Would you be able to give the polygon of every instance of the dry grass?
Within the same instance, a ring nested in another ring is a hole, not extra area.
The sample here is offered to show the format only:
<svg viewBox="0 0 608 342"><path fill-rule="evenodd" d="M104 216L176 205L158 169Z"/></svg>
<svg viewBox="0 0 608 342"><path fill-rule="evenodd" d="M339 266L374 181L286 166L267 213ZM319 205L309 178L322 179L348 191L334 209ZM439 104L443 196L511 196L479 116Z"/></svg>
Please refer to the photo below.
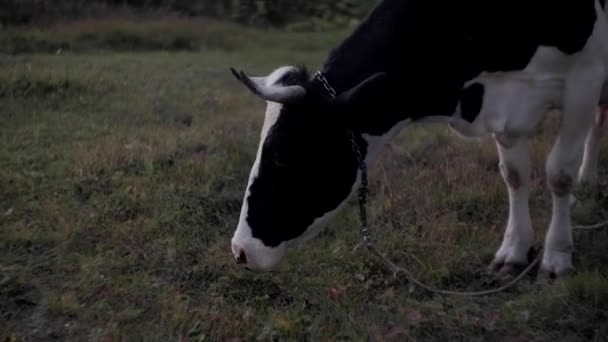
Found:
<svg viewBox="0 0 608 342"><path fill-rule="evenodd" d="M607 332L608 294L606 232L576 234L578 273L555 284L538 287L530 277L512 291L494 297L465 300L413 292L367 254L351 252L358 240L356 206L349 206L319 238L293 252L281 272L257 275L234 266L227 244L235 226L249 170L257 147L263 104L233 81L227 68L234 65L259 74L285 63L319 63L334 36L312 49L292 50L289 44L312 39L305 35L284 36L288 49L264 43L268 36L252 32L260 45L231 52L222 49L197 52L95 53L3 56L0 63L0 340L309 340L555 340L602 340ZM431 284L454 289L479 289L496 284L482 272L500 243L508 207L505 189L497 169L497 157L493 143L488 139L478 142L461 140L443 126L413 126L403 131L388 147L371 175L373 236L385 251ZM549 119L544 133L533 140L532 214L539 244L548 221L550 198L545 186L543 158L551 143L555 122ZM608 216L608 183L603 182L598 192L589 193L586 207L575 215L576 221L592 222ZM602 154L602 179L608 179L608 159ZM81 23L78 30L95 30L96 24Z"/></svg>

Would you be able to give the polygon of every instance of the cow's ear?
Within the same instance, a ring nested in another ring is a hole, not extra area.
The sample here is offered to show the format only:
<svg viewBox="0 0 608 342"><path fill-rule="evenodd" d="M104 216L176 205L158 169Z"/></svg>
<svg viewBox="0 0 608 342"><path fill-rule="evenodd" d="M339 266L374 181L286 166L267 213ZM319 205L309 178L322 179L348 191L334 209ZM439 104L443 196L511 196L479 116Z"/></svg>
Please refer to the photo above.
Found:
<svg viewBox="0 0 608 342"><path fill-rule="evenodd" d="M336 109L337 117L349 127L362 130L371 128L378 125L384 125L394 121L399 116L399 109L395 102L398 95L395 91L396 87L388 74L384 73L378 73L371 76L352 89L340 95L335 101L339 104Z"/></svg>
<svg viewBox="0 0 608 342"><path fill-rule="evenodd" d="M386 87L388 83L388 75L382 71L374 74L366 79L356 86L338 96L335 101L337 105L341 106L350 107L356 106L360 104L370 103L370 101L381 98L382 92L387 89Z"/></svg>

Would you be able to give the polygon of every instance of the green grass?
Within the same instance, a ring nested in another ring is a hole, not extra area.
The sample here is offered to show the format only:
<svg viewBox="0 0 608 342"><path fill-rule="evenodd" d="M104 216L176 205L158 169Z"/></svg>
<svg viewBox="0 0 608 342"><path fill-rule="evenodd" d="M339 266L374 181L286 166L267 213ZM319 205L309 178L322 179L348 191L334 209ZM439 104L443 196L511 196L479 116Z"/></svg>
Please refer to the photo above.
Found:
<svg viewBox="0 0 608 342"><path fill-rule="evenodd" d="M265 105L239 85L228 72L230 65L264 75L278 65L305 63L314 69L343 33L309 35L254 31L213 23L221 32L237 32L251 43L242 46L176 51L119 52L99 46L48 54L35 48L33 53L0 56L0 340L183 340L187 341L234 340L371 340L378 341L425 340L600 341L608 334L607 232L576 233L576 274L549 285L537 285L531 275L513 290L491 297L464 299L435 296L420 291L410 292L407 283L394 277L368 253L351 251L358 241L356 202L347 208L320 237L291 253L281 271L263 275L245 271L233 263L228 243L237 221L249 171L254 158ZM504 186L497 169L497 155L491 141L474 142L458 139L445 126L417 126L406 129L389 145L371 176L371 232L382 250L430 284L451 289L475 290L498 284L483 272L501 241L508 205ZM549 121L544 134L532 140L533 184L531 205L538 243L542 242L551 204L545 185L543 159L553 137L554 122ZM608 159L603 152L600 191L590 195L589 205L575 216L577 222L592 223L608 216ZM104 26L86 28L66 28L40 33L43 41L70 41L84 32L106 32ZM154 27L125 28L125 32L154 32ZM200 37L207 33L191 26L183 31Z"/></svg>
<svg viewBox="0 0 608 342"><path fill-rule="evenodd" d="M208 19L186 19L175 17L154 18L135 21L121 18L97 20L82 20L50 27L21 29L8 28L0 32L0 53L15 54L40 52L45 53L81 52L100 51L137 51L141 52L162 50L169 51L207 51L218 50L235 52L244 49L280 46L287 50L296 49L320 51L335 41L336 33L325 33L321 32L301 33L289 32L271 28L264 30L245 29L239 25Z"/></svg>

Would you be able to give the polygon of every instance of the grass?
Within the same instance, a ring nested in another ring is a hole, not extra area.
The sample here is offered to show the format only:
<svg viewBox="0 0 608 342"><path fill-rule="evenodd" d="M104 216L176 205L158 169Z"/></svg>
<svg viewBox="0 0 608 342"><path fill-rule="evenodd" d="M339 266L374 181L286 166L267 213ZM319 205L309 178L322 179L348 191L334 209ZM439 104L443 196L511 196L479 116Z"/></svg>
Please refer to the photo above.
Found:
<svg viewBox="0 0 608 342"><path fill-rule="evenodd" d="M59 54L45 49L0 56L0 340L111 340L194 341L305 340L346 341L450 340L571 341L603 340L608 332L607 232L576 233L576 274L549 285L537 285L532 275L512 291L486 298L465 299L436 296L410 289L368 254L351 251L358 241L356 202L347 208L320 237L291 253L283 270L269 274L253 274L235 266L230 254L229 240L235 227L249 170L255 156L264 105L234 80L227 69L232 65L261 75L282 64L306 64L314 68L343 33L313 34L251 31L214 22L218 41L230 41L234 32L249 43L226 48L220 43L186 51L168 51L161 47L138 52L118 50L102 45L68 49ZM506 191L497 169L497 154L490 140L475 142L458 139L446 127L419 125L404 130L387 148L371 176L371 231L379 246L392 258L410 267L422 280L444 288L470 290L497 285L483 273L501 240L508 207ZM532 140L533 171L531 208L539 245L550 214L550 197L545 186L543 159L554 136L555 121L549 120L542 134ZM576 222L592 223L608 216L608 159L603 152L600 190L587 195L589 205L575 215ZM102 36L114 23L80 23L38 33L42 42L70 41L86 32ZM148 37L166 22L142 27L123 22L124 31ZM193 23L178 22L175 30L199 37L208 33ZM35 33L22 31L9 34L25 36Z"/></svg>
<svg viewBox="0 0 608 342"><path fill-rule="evenodd" d="M220 50L233 52L253 48L266 48L273 45L279 40L284 50L295 49L306 49L318 51L331 44L335 39L336 33L300 33L288 32L275 29L260 30L244 29L240 26L207 18L203 19L185 19L177 17L166 17L150 19L141 19L137 21L117 17L113 19L95 20L83 20L42 28L17 29L9 28L0 32L0 53L14 54L42 52L49 53L106 51L139 52L164 50L169 51L201 51Z"/></svg>

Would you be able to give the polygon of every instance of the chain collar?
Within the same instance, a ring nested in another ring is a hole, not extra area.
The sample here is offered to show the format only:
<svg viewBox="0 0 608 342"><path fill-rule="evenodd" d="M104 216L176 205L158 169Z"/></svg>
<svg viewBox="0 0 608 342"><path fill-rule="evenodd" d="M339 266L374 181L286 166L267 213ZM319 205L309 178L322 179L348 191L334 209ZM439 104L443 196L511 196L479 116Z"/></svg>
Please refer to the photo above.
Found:
<svg viewBox="0 0 608 342"><path fill-rule="evenodd" d="M317 71L314 76L314 79L318 80L323 86L332 100L336 98L337 94L336 90L331 86L329 82L321 71Z"/></svg>
<svg viewBox="0 0 608 342"><path fill-rule="evenodd" d="M361 172L361 184L358 191L359 212L361 224L361 234L363 239L363 243L367 247L371 246L371 240L368 227L366 207L367 203L368 185L367 168L354 132L349 129L348 133L351 146L357 160L357 164L358 168ZM336 98L337 94L336 90L331 85L327 79L321 71L317 71L313 78L320 82L332 100Z"/></svg>

